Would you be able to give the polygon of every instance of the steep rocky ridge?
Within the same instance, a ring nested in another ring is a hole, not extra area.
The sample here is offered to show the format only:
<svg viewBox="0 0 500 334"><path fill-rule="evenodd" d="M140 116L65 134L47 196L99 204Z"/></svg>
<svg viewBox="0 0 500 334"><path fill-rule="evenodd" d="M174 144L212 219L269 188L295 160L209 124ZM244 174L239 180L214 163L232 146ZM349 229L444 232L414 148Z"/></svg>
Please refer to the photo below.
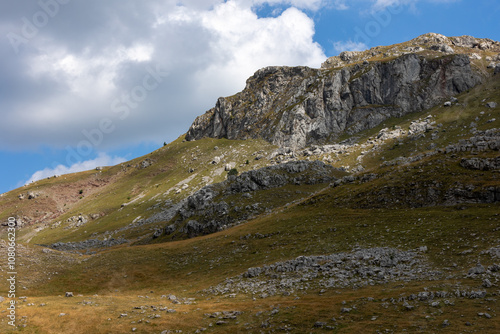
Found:
<svg viewBox="0 0 500 334"><path fill-rule="evenodd" d="M395 57L410 53L416 53L424 51L435 51L447 54L458 53L462 53L467 55L472 59L479 59L482 55L487 57L488 52L496 53L500 52L500 43L496 41L486 38L476 38L472 36L467 36L447 37L443 35L434 33L428 33L406 42L388 46L378 46L365 51L345 51L340 53L339 56L330 57L322 64L321 68L333 68L367 60L373 60L379 58ZM498 56L490 57L489 61L499 61Z"/></svg>
<svg viewBox="0 0 500 334"><path fill-rule="evenodd" d="M196 140L204 137L238 139L261 138L282 147L302 148L312 144L322 144L333 141L345 133L354 134L366 129L372 128L387 119L430 108L450 97L468 90L482 82L485 76L494 71L484 71L473 64L475 58L490 57L500 50L499 42L461 37L450 38L435 34L427 34L409 42L403 52L401 45L386 48L384 52L375 48L369 53L342 53L340 57L327 60L321 69L302 67L267 67L258 71L248 80L245 89L236 95L218 100L216 106L197 118L191 126L186 136L186 140ZM454 50L449 44L456 45Z"/></svg>

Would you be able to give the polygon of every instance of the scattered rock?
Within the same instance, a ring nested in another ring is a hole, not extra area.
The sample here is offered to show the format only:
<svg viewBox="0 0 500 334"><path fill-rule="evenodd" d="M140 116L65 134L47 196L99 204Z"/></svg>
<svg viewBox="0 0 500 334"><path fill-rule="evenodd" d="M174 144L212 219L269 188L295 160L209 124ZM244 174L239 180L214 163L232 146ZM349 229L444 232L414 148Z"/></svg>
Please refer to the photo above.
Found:
<svg viewBox="0 0 500 334"><path fill-rule="evenodd" d="M359 52L357 51L344 51L340 53L339 56L342 61L349 63L355 58L355 56L359 54Z"/></svg>
<svg viewBox="0 0 500 334"><path fill-rule="evenodd" d="M491 288L492 286L492 284L490 280L488 279L484 279L482 285L483 287L487 288Z"/></svg>
<svg viewBox="0 0 500 334"><path fill-rule="evenodd" d="M149 158L146 158L146 159L140 162L138 168L140 169L144 169L149 167L155 163L155 161Z"/></svg>
<svg viewBox="0 0 500 334"><path fill-rule="evenodd" d="M442 44L440 51L446 53L454 53L454 49L450 46L445 44L443 46Z"/></svg>
<svg viewBox="0 0 500 334"><path fill-rule="evenodd" d="M500 168L500 155L499 157L493 158L463 158L460 163L461 166L468 169L481 170L485 171L492 170L499 170Z"/></svg>
<svg viewBox="0 0 500 334"><path fill-rule="evenodd" d="M405 306L405 309L409 311L414 309L414 306L409 304L406 300L403 305L404 308Z"/></svg>
<svg viewBox="0 0 500 334"><path fill-rule="evenodd" d="M72 292L66 292L65 295L65 297L73 297L74 296Z"/></svg>
<svg viewBox="0 0 500 334"><path fill-rule="evenodd" d="M468 139L464 139L460 140L458 144L448 145L444 151L446 154L462 152L479 152L500 150L500 129L494 129L496 128L483 131L479 131L474 134L474 136Z"/></svg>
<svg viewBox="0 0 500 334"><path fill-rule="evenodd" d="M479 263L477 263L476 266L470 269L469 268L468 274L469 276L482 274L486 272L485 268Z"/></svg>
<svg viewBox="0 0 500 334"><path fill-rule="evenodd" d="M153 237L153 238L157 238L161 236L162 235L164 230L162 229L158 229L154 232Z"/></svg>
<svg viewBox="0 0 500 334"><path fill-rule="evenodd" d="M417 253L410 251L405 252L389 248L373 248L371 249L359 249L350 253L341 253L319 256L301 256L295 259L264 266L250 268L240 276L229 278L224 282L206 290L210 294L227 294L240 292L259 295L263 298L268 296L281 295L310 287L313 281L316 286L321 289L334 288L359 287L396 281L405 281L439 276L426 265L420 261Z"/></svg>
<svg viewBox="0 0 500 334"><path fill-rule="evenodd" d="M476 314L480 317L484 317L483 316L488 319L491 319L492 317L489 313L479 312Z"/></svg>
<svg viewBox="0 0 500 334"><path fill-rule="evenodd" d="M313 327L318 328L322 328L326 326L327 324L328 323L324 322L317 321L314 325Z"/></svg>
<svg viewBox="0 0 500 334"><path fill-rule="evenodd" d="M450 46L446 44L438 44L434 45L431 45L430 48L431 50L438 51L446 53L454 53L454 49Z"/></svg>
<svg viewBox="0 0 500 334"><path fill-rule="evenodd" d="M423 120L412 121L410 124L409 130L409 134L410 136L414 136L422 133L427 132L434 130L435 126L435 122L433 121L432 120L432 116L428 117L427 117ZM451 101L450 104L451 106Z"/></svg>
<svg viewBox="0 0 500 334"><path fill-rule="evenodd" d="M82 250L87 250L97 248L107 248L122 244L129 242L128 240L122 238L118 239L111 238L106 240L90 239L80 242L70 242L66 243L60 242L49 245L42 245L56 250L63 251L76 252Z"/></svg>

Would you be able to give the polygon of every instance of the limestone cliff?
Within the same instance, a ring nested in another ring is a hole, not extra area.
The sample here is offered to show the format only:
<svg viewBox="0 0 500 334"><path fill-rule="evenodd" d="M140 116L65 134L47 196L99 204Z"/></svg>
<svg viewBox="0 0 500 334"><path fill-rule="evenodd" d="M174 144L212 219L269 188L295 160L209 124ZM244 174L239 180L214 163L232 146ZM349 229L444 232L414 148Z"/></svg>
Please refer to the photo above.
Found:
<svg viewBox="0 0 500 334"><path fill-rule="evenodd" d="M482 57L500 51L500 43L489 40L481 40L466 36L450 38L435 34L427 34L407 43L388 47L378 47L367 51L343 53L339 56L330 58L318 69L303 67L265 67L248 79L244 90L234 96L218 99L216 106L197 118L186 135L186 140L196 140L204 137L237 139L262 138L281 147L302 148L311 144L331 142L344 133L352 134L376 126L388 118L402 116L408 113L420 111L435 106L451 96L464 92L480 83L489 72L472 63Z"/></svg>

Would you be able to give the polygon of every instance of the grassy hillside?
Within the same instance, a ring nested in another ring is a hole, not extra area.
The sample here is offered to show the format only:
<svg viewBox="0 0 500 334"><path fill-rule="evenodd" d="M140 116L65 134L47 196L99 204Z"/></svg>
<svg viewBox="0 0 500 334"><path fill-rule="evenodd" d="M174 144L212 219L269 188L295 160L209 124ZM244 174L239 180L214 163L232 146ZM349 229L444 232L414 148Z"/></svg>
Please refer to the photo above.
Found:
<svg viewBox="0 0 500 334"><path fill-rule="evenodd" d="M21 231L21 240L36 244L48 244L56 242L78 241L93 238L102 238L104 235L132 239L148 234L155 230L155 226L144 226L118 231L131 224L139 217L146 218L160 210L166 201L178 201L207 184L224 180L228 176L223 165L232 163L240 172L264 166L264 161L255 160L258 152L270 152L274 147L262 141L234 141L206 139L194 142L185 142L180 138L175 141L147 155L117 166L105 168L101 171L90 171L42 180L10 192L4 195L0 204L0 220L6 220L9 216L30 218L24 219L28 226ZM72 227L68 219L80 215L94 215L96 218L79 227ZM224 156L218 164L212 164L213 158ZM33 199L27 199L29 191L39 195ZM145 161L152 165L144 168L140 165ZM25 194L25 200L18 199L20 194Z"/></svg>
<svg viewBox="0 0 500 334"><path fill-rule="evenodd" d="M158 239L153 243L143 245L157 228L163 228L167 222L138 223L188 196L207 184L224 181L227 176L226 163L240 172L269 165L268 155L277 148L259 140L238 141L207 139L185 143L182 137L148 155L117 166L47 179L7 193L0 200L0 221L14 215L27 224L18 230L17 329L7 326L6 310L9 299L0 302L0 331L31 333L262 333L279 332L302 333L496 333L500 325L498 302L500 271L500 210L498 198L488 202L482 195L500 188L499 169L480 170L463 167L462 159L497 159L498 149L455 151L446 149L490 129L500 129L500 107L488 108L486 102L500 103L500 76L496 75L480 86L465 93L451 107L439 106L427 111L389 120L375 128L356 135L342 152L317 153L314 147L279 159L322 160L349 171L338 176L350 176L335 184L295 185L256 191L250 197L235 193L229 200L245 205L260 203L270 209L243 224L212 234L184 240ZM250 269L303 257L340 253L341 261L333 265L332 273L311 274L328 261L313 264L306 273L291 270L253 277L242 275ZM110 248L94 249L95 255L56 251L38 245L110 237L128 239L127 243ZM376 258L359 256L350 262L344 259L361 250L369 250L380 247L414 254L412 259L402 263L381 265ZM263 293L254 287L247 292L233 288L237 282L265 286L275 281L283 286L296 281L286 293ZM0 282L7 280L7 245L0 241ZM365 277L360 270L364 261L371 261L378 271ZM429 124L433 129L410 132L416 124ZM0 284L0 296L7 296L8 284ZM79 215L88 217L88 221L77 226ZM384 133L400 130L399 135L384 137ZM413 266L410 276L403 269L404 265ZM334 278L330 287L324 285L325 278ZM66 292L73 292L74 297L64 297ZM215 287L229 287L225 292ZM7 239L2 229L1 240Z"/></svg>
<svg viewBox="0 0 500 334"><path fill-rule="evenodd" d="M457 332L468 329L466 321L482 332L492 332L499 325L495 300L496 288L483 289L481 277L468 278L464 275L479 260L485 267L495 264L495 259L483 252L498 245L500 226L498 206L472 205L465 210L456 207L415 209L338 209L333 201L313 200L223 232L199 238L147 246L121 247L91 256L74 256L53 251L44 254L40 247L29 247L26 251L30 256L22 257L23 267L19 271L23 294L29 296L19 307L18 314L26 317L26 333L83 332L129 332L134 327L145 333L173 329L191 332L204 327L210 332L223 333L278 330L285 327L293 328L291 332L324 331L313 327L317 321L326 322L340 333L381 330L419 332ZM409 250L425 246L429 249L422 255L429 266L444 273L434 280L391 283L360 288L330 289L323 292L311 282L311 290L294 292L291 296L276 296L267 298L239 293L233 299L199 292L243 272L248 268L305 255L327 254L350 251L355 247L369 248L381 246ZM393 304L392 300L429 290L453 292L457 289L487 290L489 297L481 299L450 297L436 299L440 307L433 307L427 302L413 302L415 310L407 310L401 301ZM210 313L236 310L244 313L226 324L214 325L217 320L204 315ZM183 298L195 298L191 305L177 304L161 296L170 294ZM341 308L354 306L356 311L342 315ZM155 310L151 307L177 309L176 313ZM72 291L77 297L63 298L65 291ZM478 315L482 311L493 315L492 320ZM448 318L452 324L443 330L442 324ZM161 318L149 319L152 314L160 314ZM122 313L128 314L127 318L119 318ZM270 327L260 328L265 321ZM144 311L134 309L145 305ZM280 311L273 314L275 307Z"/></svg>

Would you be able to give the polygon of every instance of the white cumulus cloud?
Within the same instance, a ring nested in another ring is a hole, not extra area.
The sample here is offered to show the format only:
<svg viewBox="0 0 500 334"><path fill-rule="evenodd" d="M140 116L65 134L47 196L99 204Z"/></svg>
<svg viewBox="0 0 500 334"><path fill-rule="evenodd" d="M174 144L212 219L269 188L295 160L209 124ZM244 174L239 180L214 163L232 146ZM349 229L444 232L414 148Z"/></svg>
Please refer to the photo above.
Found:
<svg viewBox="0 0 500 334"><path fill-rule="evenodd" d="M197 75L200 93L204 93L213 96L234 93L244 87L245 80L258 69L266 66L277 65L295 66L300 65L315 67L319 67L326 57L320 45L313 41L314 33L314 22L303 12L293 7L282 12L280 16L273 18L259 18L250 8L241 6L234 2L230 1L219 6L212 11L204 13L201 17L202 26L209 31L212 36L217 36L211 44L215 57L207 68L199 71Z"/></svg>
<svg viewBox="0 0 500 334"><path fill-rule="evenodd" d="M61 150L67 146L75 147L86 139L85 134L98 128L102 119L111 119L114 131L105 134L95 151L107 151L119 147L146 142L160 143L172 140L187 130L193 119L215 105L218 97L235 94L244 87L246 79L261 67L272 65L302 65L319 67L326 57L320 45L314 41L315 27L311 12L327 6L330 1L318 0L181 0L176 1L154 0L143 2L132 0L70 1L34 36L19 46L19 54L15 53L7 38L0 41L0 86L6 88L0 92L0 149L23 150L37 148L41 145ZM1 34L22 33L22 16L31 17L40 9L37 4L27 0L19 0L9 6L0 6ZM283 8L276 17L258 17L258 7L266 4ZM169 76L162 77L158 85L149 75L149 68L159 68ZM117 113L114 102L118 99L127 103L128 113ZM145 92L143 88L145 82L155 87ZM334 1L341 8L344 1ZM136 98L130 101L135 88Z"/></svg>
<svg viewBox="0 0 500 334"><path fill-rule="evenodd" d="M316 11L320 9L331 1L327 0L245 0L241 3L251 3L254 5L260 5L264 4L275 5L289 5L300 9L304 9Z"/></svg>
<svg viewBox="0 0 500 334"><path fill-rule="evenodd" d="M335 51L339 53L345 51L363 51L368 49L369 47L365 44L361 42L355 42L351 40L347 40L349 41L338 41L334 43L334 47Z"/></svg>
<svg viewBox="0 0 500 334"><path fill-rule="evenodd" d="M24 182L27 184L49 177L56 175L60 175L74 173L94 169L99 166L112 166L126 161L126 159L119 157L111 157L106 154L101 152L95 159L79 162L72 165L71 166L59 165L54 168L46 168L42 170L35 172L28 181Z"/></svg>
<svg viewBox="0 0 500 334"><path fill-rule="evenodd" d="M346 3L346 0L336 0L332 2L334 3L329 3L328 6L337 10L345 10L349 9L349 7Z"/></svg>

